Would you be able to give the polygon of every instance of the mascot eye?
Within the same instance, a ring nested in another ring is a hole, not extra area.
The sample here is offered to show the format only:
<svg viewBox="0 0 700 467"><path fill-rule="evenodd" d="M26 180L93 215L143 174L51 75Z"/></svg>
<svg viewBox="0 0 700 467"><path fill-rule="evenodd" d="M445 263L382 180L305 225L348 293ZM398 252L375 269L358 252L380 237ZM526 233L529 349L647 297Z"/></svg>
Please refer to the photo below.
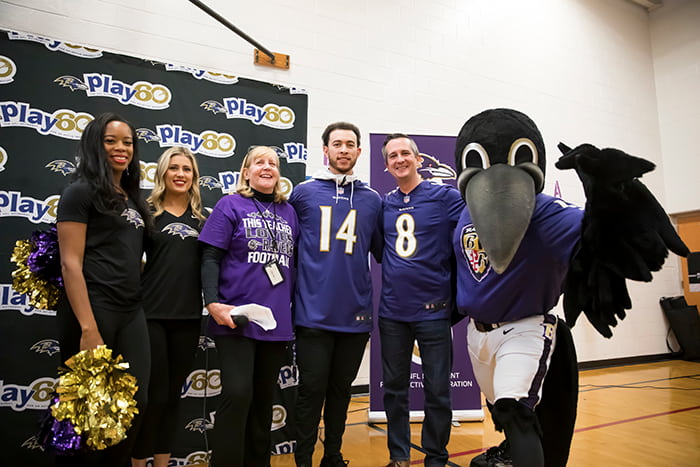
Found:
<svg viewBox="0 0 700 467"><path fill-rule="evenodd" d="M533 142L527 138L520 138L513 142L510 149L508 157L508 164L512 166L528 162L538 165L538 152Z"/></svg>
<svg viewBox="0 0 700 467"><path fill-rule="evenodd" d="M487 169L491 165L489 157L486 151L480 143L472 142L465 147L462 153L462 168L467 168L467 167Z"/></svg>

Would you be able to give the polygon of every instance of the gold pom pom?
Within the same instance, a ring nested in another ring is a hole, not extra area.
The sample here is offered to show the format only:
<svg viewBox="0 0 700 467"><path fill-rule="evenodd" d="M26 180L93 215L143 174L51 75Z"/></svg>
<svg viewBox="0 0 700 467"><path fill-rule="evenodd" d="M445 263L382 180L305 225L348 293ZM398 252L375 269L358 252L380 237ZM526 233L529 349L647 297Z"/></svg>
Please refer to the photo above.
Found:
<svg viewBox="0 0 700 467"><path fill-rule="evenodd" d="M60 400L52 406L52 414L58 420L68 419L75 427L76 434L84 434L86 447L93 450L100 450L119 443L126 438L126 432L131 426L134 417L138 412L134 396L138 388L136 378L128 373L129 363L123 361L121 354L112 359L112 350L103 345L94 349L82 351L70 358L65 363L69 371L60 376L57 390Z"/></svg>
<svg viewBox="0 0 700 467"><path fill-rule="evenodd" d="M28 303L33 307L46 310L51 310L55 308L61 293L58 287L45 280L41 279L34 273L30 269L28 265L28 258L32 251L32 243L28 240L17 240L10 259L18 266L12 273L13 281L13 287L17 292L25 294L28 298Z"/></svg>

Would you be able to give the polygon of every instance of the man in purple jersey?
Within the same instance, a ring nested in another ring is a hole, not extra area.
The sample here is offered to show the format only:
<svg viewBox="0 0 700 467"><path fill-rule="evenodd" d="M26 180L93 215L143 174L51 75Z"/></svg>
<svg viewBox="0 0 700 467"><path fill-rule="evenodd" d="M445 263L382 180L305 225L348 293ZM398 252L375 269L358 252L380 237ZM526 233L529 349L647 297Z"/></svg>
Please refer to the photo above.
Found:
<svg viewBox="0 0 700 467"><path fill-rule="evenodd" d="M324 454L321 467L346 466L340 450L351 393L351 385L357 374L372 327L372 290L368 253L372 252L376 259L381 259L381 197L353 174L353 169L360 154L360 131L354 124L339 121L328 126L322 134L324 156L328 157L328 168L313 175L312 179L296 186L289 200L298 214L300 233L297 254L297 281L294 302L294 322L296 334L296 359L299 369L300 382L295 413L296 439L295 461L298 467L311 466L322 409L324 421Z"/></svg>
<svg viewBox="0 0 700 467"><path fill-rule="evenodd" d="M418 343L423 373L423 386L425 399L421 443L426 455L423 463L427 466L444 466L448 460L447 444L449 440L451 423L450 374L452 363L451 313L454 305L451 280L453 257L451 235L465 205L458 191L450 186L424 181L418 171L423 161L414 140L404 134L396 133L387 136L381 148L387 170L396 180L398 187L385 196L383 204L384 247L382 265L382 290L378 316L383 370L384 403L388 426L388 447L391 461L389 466L408 467L410 462L409 387L414 341Z"/></svg>

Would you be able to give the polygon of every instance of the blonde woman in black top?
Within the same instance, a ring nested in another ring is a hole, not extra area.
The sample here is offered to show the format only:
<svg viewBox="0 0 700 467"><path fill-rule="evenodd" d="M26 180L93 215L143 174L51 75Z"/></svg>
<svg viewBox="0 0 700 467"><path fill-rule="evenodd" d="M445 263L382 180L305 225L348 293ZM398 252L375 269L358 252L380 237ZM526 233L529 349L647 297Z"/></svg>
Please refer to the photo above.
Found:
<svg viewBox="0 0 700 467"><path fill-rule="evenodd" d="M147 409L144 414L141 428L132 453L132 467L145 467L148 457L154 457L153 467L166 467L169 463L176 426L176 417L181 388L192 365L199 337L202 308L200 269L201 259L198 235L205 218L199 190L199 171L195 157L189 149L182 147L172 147L165 151L158 160L153 189L148 201L153 210L154 222L153 233L145 239L146 262L142 278L142 293L151 345L152 365Z"/></svg>

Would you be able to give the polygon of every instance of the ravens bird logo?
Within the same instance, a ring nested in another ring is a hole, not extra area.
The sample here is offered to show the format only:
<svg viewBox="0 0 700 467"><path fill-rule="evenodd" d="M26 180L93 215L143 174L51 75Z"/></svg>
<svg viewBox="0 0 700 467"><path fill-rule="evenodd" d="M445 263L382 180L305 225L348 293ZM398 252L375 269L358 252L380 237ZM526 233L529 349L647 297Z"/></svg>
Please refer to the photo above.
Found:
<svg viewBox="0 0 700 467"><path fill-rule="evenodd" d="M207 111L210 111L215 114L220 113L225 113L225 109L223 105L219 102L214 100L208 100L199 105Z"/></svg>
<svg viewBox="0 0 700 467"><path fill-rule="evenodd" d="M193 228L186 224L182 223L175 222L167 225L160 231L165 232L171 234L169 235L178 236L184 240L185 238L190 237L198 238L198 234L197 230Z"/></svg>
<svg viewBox="0 0 700 467"><path fill-rule="evenodd" d="M79 79L73 76L67 75L58 77L53 81L57 83L61 86L69 88L73 92L79 90L87 90L87 86Z"/></svg>
<svg viewBox="0 0 700 467"><path fill-rule="evenodd" d="M422 153L419 155L423 158L423 162L419 171L424 179L445 179L449 180L456 179L456 173L454 169L448 165L441 162L431 155Z"/></svg>
<svg viewBox="0 0 700 467"><path fill-rule="evenodd" d="M137 138L149 142L156 141L160 141L160 137L152 130L148 128L137 128L136 131Z"/></svg>
<svg viewBox="0 0 700 467"><path fill-rule="evenodd" d="M187 430L194 431L201 433L203 433L207 430L212 429L214 425L205 418L196 418L187 423L186 428Z"/></svg>
<svg viewBox="0 0 700 467"><path fill-rule="evenodd" d="M37 342L33 344L29 349L40 354L46 353L50 356L57 354L60 350L59 344L57 340L53 339L45 339Z"/></svg>
<svg viewBox="0 0 700 467"><path fill-rule="evenodd" d="M55 160L48 163L45 167L49 168L52 171L60 173L65 176L75 171L76 168L74 163L66 160Z"/></svg>
<svg viewBox="0 0 700 467"><path fill-rule="evenodd" d="M213 339L207 336L200 336L199 338L198 349L204 351L206 350L215 348L215 344Z"/></svg>
<svg viewBox="0 0 700 467"><path fill-rule="evenodd" d="M199 181L199 185L208 188L209 190L213 190L215 188L221 188L222 184L214 177L210 176L201 176Z"/></svg>
<svg viewBox="0 0 700 467"><path fill-rule="evenodd" d="M145 226L144 222L139 212L131 208L127 208L122 211L121 216L125 218L130 224L134 225L137 229Z"/></svg>

